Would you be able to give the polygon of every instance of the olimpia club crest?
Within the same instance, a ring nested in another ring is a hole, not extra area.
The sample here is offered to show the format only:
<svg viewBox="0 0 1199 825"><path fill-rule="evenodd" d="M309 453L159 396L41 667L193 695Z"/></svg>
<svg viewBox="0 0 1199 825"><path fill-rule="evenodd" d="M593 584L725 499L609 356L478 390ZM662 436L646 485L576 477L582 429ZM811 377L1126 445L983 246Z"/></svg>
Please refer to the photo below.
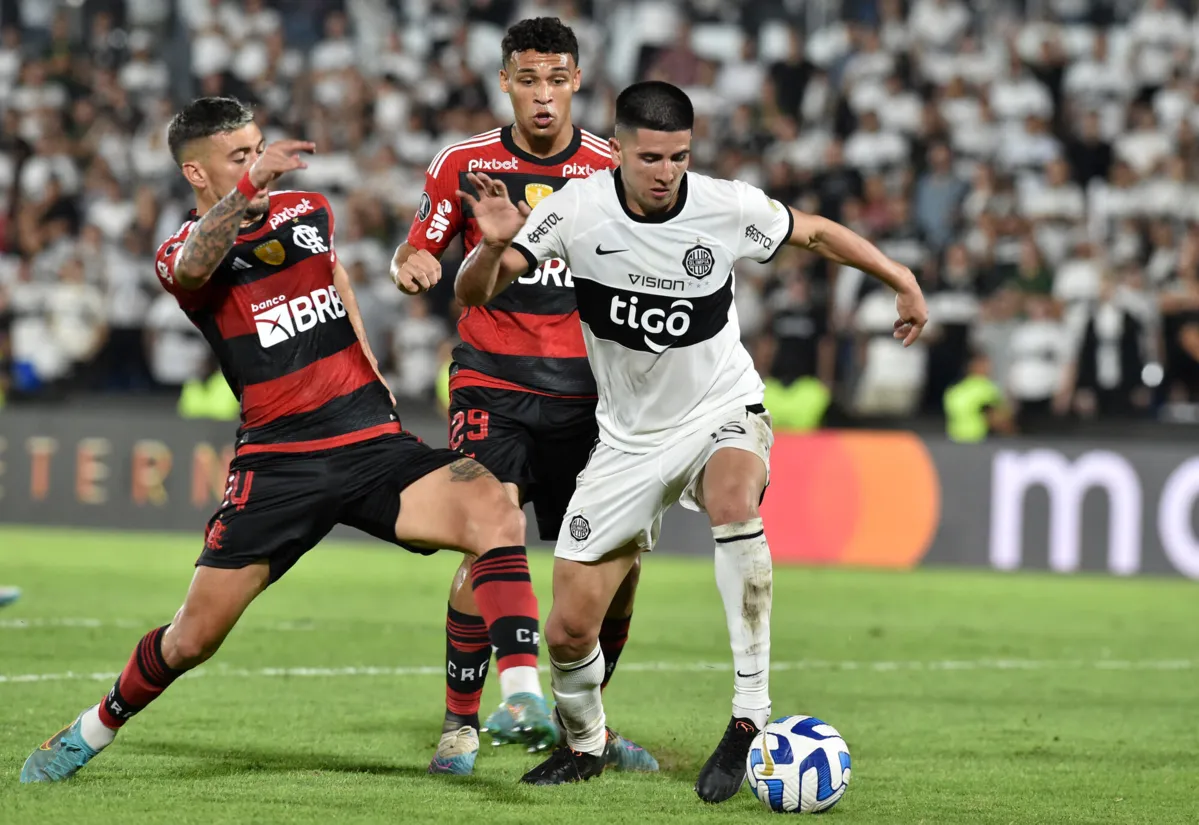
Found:
<svg viewBox="0 0 1199 825"><path fill-rule="evenodd" d="M714 255L710 249L702 245L697 245L687 250L683 259L683 265L688 275L701 280L711 274L714 266Z"/></svg>

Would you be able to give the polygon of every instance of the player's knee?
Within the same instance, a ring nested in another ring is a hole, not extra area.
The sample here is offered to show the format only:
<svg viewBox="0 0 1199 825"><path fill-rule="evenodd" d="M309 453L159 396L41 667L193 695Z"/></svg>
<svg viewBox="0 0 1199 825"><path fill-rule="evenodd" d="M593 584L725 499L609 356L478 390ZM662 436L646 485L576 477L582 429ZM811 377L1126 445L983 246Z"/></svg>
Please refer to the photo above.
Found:
<svg viewBox="0 0 1199 825"><path fill-rule="evenodd" d="M219 648L225 635L216 633L207 628L186 624L172 625L163 638L163 656L169 666L176 669L183 670L194 668L211 658Z"/></svg>
<svg viewBox="0 0 1199 825"><path fill-rule="evenodd" d="M570 617L552 613L545 627L545 640L555 661L563 663L578 661L592 652L598 643L598 628Z"/></svg>
<svg viewBox="0 0 1199 825"><path fill-rule="evenodd" d="M755 490L740 480L716 481L707 485L704 494L704 504L712 525L717 526L754 519L759 516L760 491Z"/></svg>
<svg viewBox="0 0 1199 825"><path fill-rule="evenodd" d="M465 527L466 537L463 543L467 554L467 561L497 547L523 546L525 541L525 517L521 509L510 500L501 486L497 484L487 494L477 499L468 514Z"/></svg>

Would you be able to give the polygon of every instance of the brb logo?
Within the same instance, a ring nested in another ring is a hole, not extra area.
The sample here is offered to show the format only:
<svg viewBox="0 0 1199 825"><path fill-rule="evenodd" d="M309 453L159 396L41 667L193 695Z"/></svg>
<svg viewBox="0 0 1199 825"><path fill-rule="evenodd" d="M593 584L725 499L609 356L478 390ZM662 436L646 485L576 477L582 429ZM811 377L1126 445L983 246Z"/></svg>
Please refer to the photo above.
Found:
<svg viewBox="0 0 1199 825"><path fill-rule="evenodd" d="M611 298L609 317L612 323L645 333L643 340L646 346L655 353L663 353L673 342L663 344L651 339L651 335L659 335L664 332L676 340L685 335L690 328L691 322L689 311L695 309L690 300L679 299L672 302L668 310L655 307L639 313L637 296L632 296L626 300L618 295Z"/></svg>
<svg viewBox="0 0 1199 825"><path fill-rule="evenodd" d="M293 220L303 215L310 213L314 208L308 199L304 198L300 203L293 207L285 207L280 210L271 216L269 223L270 229L273 230L289 220Z"/></svg>
<svg viewBox="0 0 1199 825"><path fill-rule="evenodd" d="M535 270L519 277L518 283L524 285L531 285L550 286L561 287L574 288L574 282L571 272L564 261L557 259L550 259L545 261Z"/></svg>
<svg viewBox="0 0 1199 825"><path fill-rule="evenodd" d="M506 160L492 159L471 159L468 163L467 171L512 171L518 169L519 161L515 158L511 158Z"/></svg>
<svg viewBox="0 0 1199 825"><path fill-rule="evenodd" d="M331 285L314 290L308 295L303 295L288 301L284 294L250 305L262 348L269 348L289 340L321 323L346 317L346 310L335 287Z"/></svg>

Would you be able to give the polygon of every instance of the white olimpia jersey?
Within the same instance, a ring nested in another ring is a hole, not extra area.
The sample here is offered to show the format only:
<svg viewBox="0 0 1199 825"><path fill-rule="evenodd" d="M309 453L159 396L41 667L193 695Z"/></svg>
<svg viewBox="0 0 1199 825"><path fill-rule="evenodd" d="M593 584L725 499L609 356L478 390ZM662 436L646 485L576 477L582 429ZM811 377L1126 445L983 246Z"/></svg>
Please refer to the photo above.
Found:
<svg viewBox="0 0 1199 825"><path fill-rule="evenodd" d="M764 386L741 342L733 297L733 264L742 257L767 262L789 238L794 224L790 210L749 184L686 173L676 205L667 212L647 217L630 212L622 194L619 170L598 172L583 180L573 180L537 204L513 244L534 271L540 261L559 257L567 262L573 279L588 356L599 390L597 416L601 439L614 448L633 453L645 453L683 434L709 416L735 405L762 403Z"/></svg>

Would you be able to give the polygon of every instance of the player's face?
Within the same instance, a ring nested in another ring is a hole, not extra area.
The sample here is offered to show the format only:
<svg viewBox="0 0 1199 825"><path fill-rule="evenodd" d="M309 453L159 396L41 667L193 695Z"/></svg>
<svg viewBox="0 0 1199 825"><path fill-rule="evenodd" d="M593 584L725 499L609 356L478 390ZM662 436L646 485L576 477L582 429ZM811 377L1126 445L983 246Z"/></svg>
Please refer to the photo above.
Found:
<svg viewBox="0 0 1199 825"><path fill-rule="evenodd" d="M581 82L581 72L570 54L550 54L531 51L514 52L500 73L501 88L511 99L517 125L528 137L552 140L565 128L571 127L571 101Z"/></svg>
<svg viewBox="0 0 1199 825"><path fill-rule="evenodd" d="M239 180L251 167L265 149L265 141L259 128L254 122L231 132L217 134L197 142L197 146L191 158L183 164L184 174L196 189L201 192L201 199L209 206L219 201L235 188ZM257 217L269 211L269 197L264 193L255 198L246 211L248 217Z"/></svg>
<svg viewBox="0 0 1199 825"><path fill-rule="evenodd" d="M624 186L632 204L645 214L666 210L674 205L685 173L689 165L692 135L690 131L666 132L638 129L623 133L612 141L615 155L619 158L619 165Z"/></svg>

